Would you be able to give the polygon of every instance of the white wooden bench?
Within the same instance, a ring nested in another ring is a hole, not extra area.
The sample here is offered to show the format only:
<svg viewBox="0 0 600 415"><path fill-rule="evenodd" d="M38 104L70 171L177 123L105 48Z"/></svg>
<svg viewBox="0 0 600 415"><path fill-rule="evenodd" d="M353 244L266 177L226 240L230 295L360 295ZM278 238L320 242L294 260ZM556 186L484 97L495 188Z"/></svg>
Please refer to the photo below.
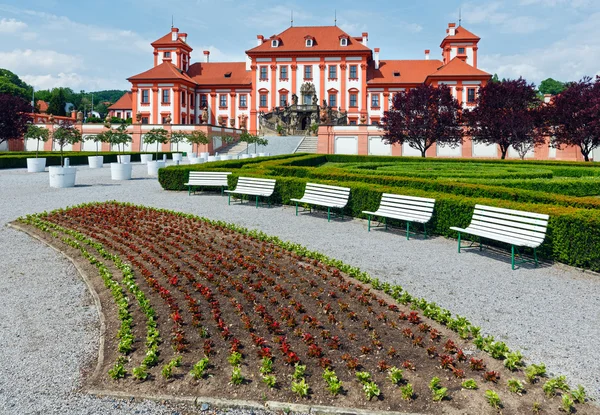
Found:
<svg viewBox="0 0 600 415"><path fill-rule="evenodd" d="M221 194L223 194L223 190L228 186L227 176L232 172L199 171L189 171L189 177L188 182L183 185L188 186L188 195L190 195L194 187L221 187Z"/></svg>
<svg viewBox="0 0 600 415"><path fill-rule="evenodd" d="M481 238L503 242L511 245L511 263L513 271L515 267L515 249L521 260L517 263L532 262L538 265L537 254L536 250L545 239L549 215L482 205L476 205L474 211L471 222L467 228L449 227L458 232L458 250L460 254L461 246L461 232L476 236L479 242L479 248L482 249ZM534 260L525 260L517 248L524 247L532 248L534 253Z"/></svg>
<svg viewBox="0 0 600 415"><path fill-rule="evenodd" d="M395 194L383 193L381 199L379 208L375 212L363 211L368 217L368 232L371 228L371 216L384 218L385 227L387 230L387 218L400 220L406 222L406 238L409 239L410 227L410 223L422 223L424 228L425 236L427 238L427 231L426 224L431 218L433 214L435 199L399 195Z"/></svg>
<svg viewBox="0 0 600 415"><path fill-rule="evenodd" d="M232 194L236 194L252 196L256 196L256 207L258 208L259 197L264 197L269 198L273 193L275 188L276 180L274 179L253 178L247 177L239 177L237 183L235 190L225 190L228 195L228 204L230 204ZM269 208L270 206L270 199L269 202Z"/></svg>
<svg viewBox="0 0 600 415"><path fill-rule="evenodd" d="M311 183L306 183L305 192L301 199L292 198L290 200L296 203L296 216L298 216L298 205L299 203L311 205L315 205L327 207L327 211L328 221L330 221L331 208L342 209L342 219L343 217L343 209L348 203L350 192L350 188Z"/></svg>

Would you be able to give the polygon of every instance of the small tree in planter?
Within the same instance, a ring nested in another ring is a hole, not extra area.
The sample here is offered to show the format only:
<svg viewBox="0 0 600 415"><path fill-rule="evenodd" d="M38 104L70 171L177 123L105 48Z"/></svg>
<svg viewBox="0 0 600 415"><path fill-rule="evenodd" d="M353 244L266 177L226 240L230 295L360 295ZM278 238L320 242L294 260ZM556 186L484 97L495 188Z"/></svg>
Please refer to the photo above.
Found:
<svg viewBox="0 0 600 415"><path fill-rule="evenodd" d="M131 136L127 132L127 124L121 124L115 129L110 128L102 133L100 134L101 138L101 141L110 143L113 146L117 146L117 151L124 155L126 144L132 141ZM121 163L121 161L118 157L118 162Z"/></svg>
<svg viewBox="0 0 600 415"><path fill-rule="evenodd" d="M198 153L200 143L205 145L209 143L209 140L205 132L201 131L194 131L186 135L186 139L192 146L192 152L194 148L194 145L196 145L196 153Z"/></svg>
<svg viewBox="0 0 600 415"><path fill-rule="evenodd" d="M144 143L149 144L156 143L156 157L158 161L159 144L166 144L169 140L169 132L162 128L155 128L145 133L144 138Z"/></svg>
<svg viewBox="0 0 600 415"><path fill-rule="evenodd" d="M176 145L176 151L178 154L179 150L179 143L187 140L188 133L182 132L174 132L176 133L172 133L170 137L170 141L171 143Z"/></svg>
<svg viewBox="0 0 600 415"><path fill-rule="evenodd" d="M50 133L48 129L44 128L38 126L33 124L29 124L25 133L24 138L25 140L29 139L33 139L37 140L36 151L36 158L38 158L39 146L40 141L44 142L48 141L50 137Z"/></svg>
<svg viewBox="0 0 600 415"><path fill-rule="evenodd" d="M62 122L58 128L53 132L53 138L54 142L58 145L60 149L61 161L61 167L64 167L64 156L63 154L64 146L69 144L72 145L82 141L82 135L80 131L74 127L73 123L66 122Z"/></svg>
<svg viewBox="0 0 600 415"><path fill-rule="evenodd" d="M250 143L255 145L255 153L257 145L259 145L265 146L268 145L268 140L263 137L261 137L257 135L253 135L245 131L240 136L240 141L248 143L247 144L247 154L249 151L249 147Z"/></svg>

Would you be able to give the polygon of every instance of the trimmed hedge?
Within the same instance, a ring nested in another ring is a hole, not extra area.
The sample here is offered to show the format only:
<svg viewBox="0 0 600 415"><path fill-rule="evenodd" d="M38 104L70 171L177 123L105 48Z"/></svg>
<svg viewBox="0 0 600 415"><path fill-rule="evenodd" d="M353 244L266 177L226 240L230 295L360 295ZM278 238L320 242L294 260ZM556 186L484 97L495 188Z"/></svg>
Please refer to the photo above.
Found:
<svg viewBox="0 0 600 415"><path fill-rule="evenodd" d="M123 153L111 152L63 152L64 158L69 158L71 165L84 165L88 164L88 156L104 156L104 163L117 162L117 155L131 155L131 162L140 162L140 154L157 154L154 152L127 152ZM17 168L26 168L27 164L26 159L35 157L35 153L29 152L20 152L18 153L5 153L0 156L0 169ZM60 153L54 152L39 152L38 155L41 158L46 158L46 166L59 166L61 158ZM158 156L160 160L165 153L169 157L171 157L172 152L159 152Z"/></svg>
<svg viewBox="0 0 600 415"><path fill-rule="evenodd" d="M460 182L447 179L437 180L410 177L361 175L332 167L318 167L334 158L340 160L351 156L311 155L291 156L228 161L197 165L168 167L159 171L159 180L164 189L171 190L186 190L183 185L187 180L190 170L230 170L234 173L229 176L229 186L233 189L239 176L276 178L275 192L272 199L274 203L290 204L290 198L299 198L303 195L306 182L316 182L351 188L349 203L344 210L345 215L363 217L362 210L376 210L383 192L435 198L436 204L432 220L428 225L428 232L449 237L456 237L456 233L450 230L450 226L467 226L470 221L475 203L549 214L550 218L546 240L539 250L539 257L553 259L574 266L600 271L600 212L596 208L600 206L600 198L578 198L529 190ZM582 168L568 165L568 169Z"/></svg>

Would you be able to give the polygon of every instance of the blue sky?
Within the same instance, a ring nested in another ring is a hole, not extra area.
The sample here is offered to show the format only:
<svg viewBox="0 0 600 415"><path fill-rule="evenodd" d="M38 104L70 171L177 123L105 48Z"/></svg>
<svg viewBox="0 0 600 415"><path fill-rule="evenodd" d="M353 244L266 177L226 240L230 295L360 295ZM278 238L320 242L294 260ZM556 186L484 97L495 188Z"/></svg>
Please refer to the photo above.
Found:
<svg viewBox="0 0 600 415"><path fill-rule="evenodd" d="M439 58L441 53L439 46L449 22L457 22L460 7L463 26L482 38L479 45L479 68L509 79L521 76L536 84L549 76L559 80L575 80L587 75L600 74L600 0L513 0L499 1L423 0L365 1L281 0L190 0L186 1L158 0L85 1L57 0L38 0L14 1L0 0L0 67L10 69L38 89L67 86L75 90L130 89L126 78L150 68L154 59L150 43L169 32L173 14L176 27L188 34L188 42L194 49L192 61L202 61L202 50L211 50L211 61L240 61L244 59L244 51L255 46L257 33L267 36L284 31L290 24L290 11L294 11L294 26L332 25L336 9L338 26L357 37L364 31L369 32L369 47L381 47L381 59L422 59L424 49L431 49L433 58Z"/></svg>

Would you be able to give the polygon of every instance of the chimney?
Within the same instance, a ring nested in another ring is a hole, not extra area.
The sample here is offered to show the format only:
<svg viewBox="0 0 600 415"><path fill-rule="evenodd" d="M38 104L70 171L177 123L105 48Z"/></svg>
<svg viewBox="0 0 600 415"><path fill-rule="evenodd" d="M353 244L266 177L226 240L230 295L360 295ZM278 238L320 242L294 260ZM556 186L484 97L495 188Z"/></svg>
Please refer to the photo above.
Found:
<svg viewBox="0 0 600 415"><path fill-rule="evenodd" d="M263 44L264 42L264 36L262 35L257 35L257 45L259 46Z"/></svg>
<svg viewBox="0 0 600 415"><path fill-rule="evenodd" d="M454 23L449 23L448 26L447 32L449 36L455 36L456 34L456 24Z"/></svg>
<svg viewBox="0 0 600 415"><path fill-rule="evenodd" d="M187 43L187 33L180 33L179 35L179 39L180 39L185 43Z"/></svg>
<svg viewBox="0 0 600 415"><path fill-rule="evenodd" d="M380 63L379 58L380 48L374 48L374 59L375 69L379 69Z"/></svg>
<svg viewBox="0 0 600 415"><path fill-rule="evenodd" d="M544 103L550 103L552 100L553 95L551 94L544 94Z"/></svg>
<svg viewBox="0 0 600 415"><path fill-rule="evenodd" d="M179 29L174 27L171 30L171 38L174 43L178 38L178 35Z"/></svg>
<svg viewBox="0 0 600 415"><path fill-rule="evenodd" d="M426 50L425 51L425 60L429 60L430 58L430 50L428 49Z"/></svg>
<svg viewBox="0 0 600 415"><path fill-rule="evenodd" d="M208 50L207 50L203 51L203 52L205 59L205 63L209 63L209 59L210 51Z"/></svg>
<svg viewBox="0 0 600 415"><path fill-rule="evenodd" d="M367 46L368 42L368 32L363 32L362 35L362 44L365 46Z"/></svg>

